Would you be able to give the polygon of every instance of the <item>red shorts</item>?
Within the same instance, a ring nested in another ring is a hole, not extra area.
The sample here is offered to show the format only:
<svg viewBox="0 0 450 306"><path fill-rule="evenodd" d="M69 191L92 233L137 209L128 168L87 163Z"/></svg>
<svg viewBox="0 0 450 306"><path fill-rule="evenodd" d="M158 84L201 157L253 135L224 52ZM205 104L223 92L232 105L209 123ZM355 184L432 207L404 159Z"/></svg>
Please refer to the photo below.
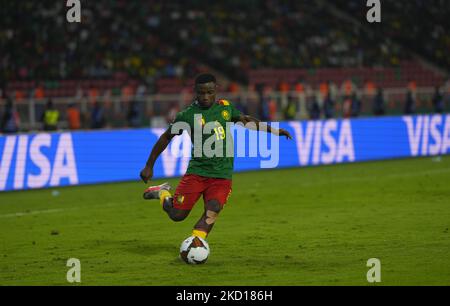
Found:
<svg viewBox="0 0 450 306"><path fill-rule="evenodd" d="M187 210L191 210L202 194L203 194L203 199L205 203L211 200L217 200L222 207L227 201L232 189L232 181L229 179L205 177L193 174L188 174L183 176L183 177L176 189L174 197L173 205L176 209Z"/></svg>

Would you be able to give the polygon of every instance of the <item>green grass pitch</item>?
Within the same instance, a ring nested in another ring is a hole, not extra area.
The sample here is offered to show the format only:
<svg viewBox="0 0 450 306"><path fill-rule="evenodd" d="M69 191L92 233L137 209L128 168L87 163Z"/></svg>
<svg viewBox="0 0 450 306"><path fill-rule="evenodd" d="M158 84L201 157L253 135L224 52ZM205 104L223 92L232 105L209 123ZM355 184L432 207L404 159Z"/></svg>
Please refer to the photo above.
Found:
<svg viewBox="0 0 450 306"><path fill-rule="evenodd" d="M381 285L450 285L450 157L443 157L439 163L427 158L265 171L234 174L233 192L208 239L211 249L210 257L205 265L189 266L177 258L181 241L190 235L192 227L200 216L203 202L199 202L188 218L180 223L171 222L156 201L144 201L141 197L145 184L138 182L71 187L55 189L0 193L0 285L70 285L66 280L68 258L78 258L81 262L81 285L371 285L366 280L368 258L378 258L381 262ZM179 179L170 179L170 183L175 187Z"/></svg>

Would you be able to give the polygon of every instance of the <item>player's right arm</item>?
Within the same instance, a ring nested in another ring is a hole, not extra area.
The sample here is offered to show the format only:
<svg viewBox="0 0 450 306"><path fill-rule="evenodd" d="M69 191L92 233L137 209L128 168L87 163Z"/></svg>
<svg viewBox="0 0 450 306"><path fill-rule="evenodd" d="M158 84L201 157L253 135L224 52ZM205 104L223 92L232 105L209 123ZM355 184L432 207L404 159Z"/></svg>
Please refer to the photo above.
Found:
<svg viewBox="0 0 450 306"><path fill-rule="evenodd" d="M174 120L170 125L168 129L163 133L153 147L145 166L140 173L141 178L146 184L153 176L153 168L156 161L161 153L166 149L173 137L177 135L181 135L183 131L181 127L175 128L173 125L178 122L185 122L185 112L178 112Z"/></svg>
<svg viewBox="0 0 450 306"><path fill-rule="evenodd" d="M176 135L171 133L171 128L169 127L160 137L153 147L145 166L140 173L140 176L142 180L146 183L152 178L153 174L153 168L156 161L160 154L165 150L172 139L172 138Z"/></svg>

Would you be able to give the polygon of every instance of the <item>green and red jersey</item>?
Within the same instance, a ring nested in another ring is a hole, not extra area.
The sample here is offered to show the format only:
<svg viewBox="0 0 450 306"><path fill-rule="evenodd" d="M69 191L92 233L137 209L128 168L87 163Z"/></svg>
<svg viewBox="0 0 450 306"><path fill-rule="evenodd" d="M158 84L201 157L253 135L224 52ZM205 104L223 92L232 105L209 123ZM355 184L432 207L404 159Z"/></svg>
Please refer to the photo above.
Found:
<svg viewBox="0 0 450 306"><path fill-rule="evenodd" d="M231 179L233 170L234 162L233 157L227 157L227 146L232 146L233 144L231 135L227 129L227 122L235 122L241 117L241 112L226 100L220 100L208 108L204 108L196 101L182 111L178 113L172 125L178 122L185 122L190 126L191 132L191 141L194 145L192 149L192 156L186 174L194 174L206 177ZM223 147L223 152L222 156L216 156L208 157L203 150L201 156L195 156L194 152L195 148L194 137L194 125L197 128L202 127L211 122L215 124L209 133L202 134L202 149L207 139L213 139L222 143ZM201 122L194 122L197 114L197 119L201 117ZM234 148L230 147L229 149L234 151Z"/></svg>

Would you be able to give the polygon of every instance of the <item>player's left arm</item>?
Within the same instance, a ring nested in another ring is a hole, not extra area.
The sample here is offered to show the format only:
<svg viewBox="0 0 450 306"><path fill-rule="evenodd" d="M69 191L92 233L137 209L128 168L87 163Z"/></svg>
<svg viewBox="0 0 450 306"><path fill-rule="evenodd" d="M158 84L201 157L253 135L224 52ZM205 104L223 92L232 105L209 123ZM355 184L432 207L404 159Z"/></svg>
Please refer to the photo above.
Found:
<svg viewBox="0 0 450 306"><path fill-rule="evenodd" d="M271 127L271 126L264 122L263 122L256 118L248 115L243 114L239 114L241 115L233 121L237 122L235 123L239 122L243 123L246 128L259 131L265 131L269 133L271 133L278 136L286 136L287 139L292 139L292 137L288 131L284 129L280 128L281 129L275 129ZM247 125L247 123L254 123L254 125Z"/></svg>

